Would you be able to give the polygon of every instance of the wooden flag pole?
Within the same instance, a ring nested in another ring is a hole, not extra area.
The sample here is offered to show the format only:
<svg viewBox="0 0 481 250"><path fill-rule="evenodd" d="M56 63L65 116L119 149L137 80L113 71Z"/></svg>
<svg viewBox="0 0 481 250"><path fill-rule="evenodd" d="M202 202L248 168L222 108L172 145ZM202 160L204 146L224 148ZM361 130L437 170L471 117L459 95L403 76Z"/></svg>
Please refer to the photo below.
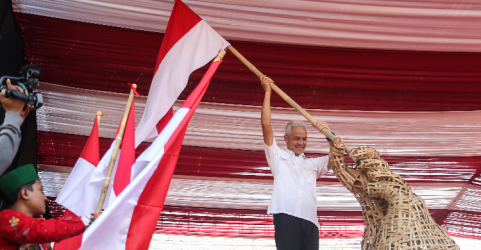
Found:
<svg viewBox="0 0 481 250"><path fill-rule="evenodd" d="M226 51L222 49L218 54L213 61L214 62L222 60L226 53Z"/></svg>
<svg viewBox="0 0 481 250"><path fill-rule="evenodd" d="M127 120L130 110L134 97L134 91L137 87L137 84L132 84L132 88L128 100L121 123L119 131L116 140L116 144L110 159L108 171L104 183L101 194L96 212L97 214L101 213L105 200L109 185L113 169L122 140L123 135L125 130Z"/></svg>
<svg viewBox="0 0 481 250"><path fill-rule="evenodd" d="M306 111L298 104L284 92L276 85L273 83L271 83L270 86L272 90L273 90L280 96L288 103L293 107L310 122L314 125L316 124L317 120ZM226 47L242 62L255 74L260 78L264 75L241 54L233 47L230 45ZM335 136L329 131L325 129L321 132L328 138L334 142ZM346 152L350 153L350 148L346 145L345 146Z"/></svg>

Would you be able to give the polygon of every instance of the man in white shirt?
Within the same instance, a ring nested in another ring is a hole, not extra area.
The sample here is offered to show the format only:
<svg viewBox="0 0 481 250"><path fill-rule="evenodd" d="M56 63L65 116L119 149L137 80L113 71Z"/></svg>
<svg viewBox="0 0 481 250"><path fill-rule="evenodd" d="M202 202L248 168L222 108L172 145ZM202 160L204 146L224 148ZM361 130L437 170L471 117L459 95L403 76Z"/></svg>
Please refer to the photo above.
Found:
<svg viewBox="0 0 481 250"><path fill-rule="evenodd" d="M319 250L319 227L317 216L317 206L316 179L328 172L328 156L316 158L306 158L303 153L307 145L307 132L306 125L301 121L292 121L287 124L284 139L287 144L287 150L280 149L275 140L271 125L271 115L270 104L271 90L270 85L273 81L264 75L261 79L261 84L265 91L265 96L262 109L261 120L265 146L265 151L268 164L274 177L274 187L267 214L273 214L275 229L275 242L278 250ZM316 127L320 132L324 129L330 130L327 122L317 121Z"/></svg>

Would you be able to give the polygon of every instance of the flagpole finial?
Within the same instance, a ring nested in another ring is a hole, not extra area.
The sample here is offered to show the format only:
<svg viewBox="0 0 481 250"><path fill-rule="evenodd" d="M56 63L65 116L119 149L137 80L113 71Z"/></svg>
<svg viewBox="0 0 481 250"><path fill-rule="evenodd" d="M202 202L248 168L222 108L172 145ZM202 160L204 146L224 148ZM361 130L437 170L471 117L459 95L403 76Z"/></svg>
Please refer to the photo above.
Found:
<svg viewBox="0 0 481 250"><path fill-rule="evenodd" d="M103 115L101 110L98 110L97 113L96 118L97 118L96 122L97 120L97 127L101 126L100 125L100 122L101 118Z"/></svg>
<svg viewBox="0 0 481 250"><path fill-rule="evenodd" d="M137 88L137 84L131 84L130 82L128 83L131 88L131 89L136 96L140 96L136 90Z"/></svg>

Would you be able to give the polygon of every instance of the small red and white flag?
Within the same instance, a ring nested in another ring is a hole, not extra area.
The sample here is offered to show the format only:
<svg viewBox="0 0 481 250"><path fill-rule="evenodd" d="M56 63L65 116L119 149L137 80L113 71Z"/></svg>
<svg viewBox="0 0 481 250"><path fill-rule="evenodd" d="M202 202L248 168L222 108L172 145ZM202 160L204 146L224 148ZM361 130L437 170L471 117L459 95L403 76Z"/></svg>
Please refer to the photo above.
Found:
<svg viewBox="0 0 481 250"><path fill-rule="evenodd" d="M96 118L90 135L84 148L80 156L62 189L57 197L56 202L65 207L66 209L64 216L67 217L73 215L79 216L88 215L95 212L98 202L91 190L89 186L91 176L99 162L99 146L98 123L98 119ZM55 244L55 249L79 249L82 239L82 234L62 241Z"/></svg>
<svg viewBox="0 0 481 250"><path fill-rule="evenodd" d="M115 161L111 177L110 185L109 185L103 207L105 209L111 204L125 187L130 183L132 174L132 169L135 162L135 100L133 100L131 105L124 132L122 139L121 137L122 142ZM117 131L116 138L112 143L108 151L104 155L100 161L90 179L90 187L98 203L107 174L111 157L115 147L119 131Z"/></svg>
<svg viewBox="0 0 481 250"><path fill-rule="evenodd" d="M96 200L89 187L90 179L93 172L94 172L99 161L99 139L97 118L96 118L90 135L80 157L76 163L62 189L56 198L56 202L68 209L79 216L88 215L96 211L98 201Z"/></svg>
<svg viewBox="0 0 481 250"><path fill-rule="evenodd" d="M112 190L111 194L118 197L121 192L130 184L132 176L132 170L135 163L135 101L133 100L125 128L121 146L119 154L118 164L116 168L116 172L113 179ZM110 203L112 203L114 199L110 198Z"/></svg>
<svg viewBox="0 0 481 250"><path fill-rule="evenodd" d="M158 136L162 129L172 116L172 106L187 84L190 74L195 70L203 66L213 59L217 54L220 48L224 49L230 44L223 38L209 25L186 5L182 1L176 0L164 37L158 56L155 71L144 112L136 131L136 147L143 141Z"/></svg>
<svg viewBox="0 0 481 250"><path fill-rule="evenodd" d="M71 173L68 179L56 200L60 204L67 208L63 217L74 215L81 216L90 214L96 212L100 196L107 172L109 163L117 140L113 141L110 148L99 161L99 141L97 119L96 119L90 136L80 158ZM104 208L108 207L131 181L132 169L135 163L135 101L132 99L132 104L130 109L125 128L121 146L119 150L112 174L114 177L110 184L104 204ZM54 250L62 250L67 249L72 250L80 248L82 240L82 235L78 235L55 244Z"/></svg>
<svg viewBox="0 0 481 250"><path fill-rule="evenodd" d="M116 249L143 250L148 248L162 210L188 124L200 102L216 69L222 61L214 61L199 84L175 114L149 148L144 151L136 161L135 167L142 170L95 222L90 226L84 234L81 249Z"/></svg>

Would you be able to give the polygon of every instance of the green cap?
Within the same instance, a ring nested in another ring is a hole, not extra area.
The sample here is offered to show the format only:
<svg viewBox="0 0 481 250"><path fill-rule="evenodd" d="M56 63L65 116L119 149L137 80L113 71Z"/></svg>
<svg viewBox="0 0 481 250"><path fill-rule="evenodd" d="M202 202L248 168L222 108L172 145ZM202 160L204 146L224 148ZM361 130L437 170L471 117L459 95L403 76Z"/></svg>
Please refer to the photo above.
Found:
<svg viewBox="0 0 481 250"><path fill-rule="evenodd" d="M0 190L7 196L13 193L15 190L32 181L39 180L37 172L32 164L28 164L20 167L9 172L0 178Z"/></svg>

